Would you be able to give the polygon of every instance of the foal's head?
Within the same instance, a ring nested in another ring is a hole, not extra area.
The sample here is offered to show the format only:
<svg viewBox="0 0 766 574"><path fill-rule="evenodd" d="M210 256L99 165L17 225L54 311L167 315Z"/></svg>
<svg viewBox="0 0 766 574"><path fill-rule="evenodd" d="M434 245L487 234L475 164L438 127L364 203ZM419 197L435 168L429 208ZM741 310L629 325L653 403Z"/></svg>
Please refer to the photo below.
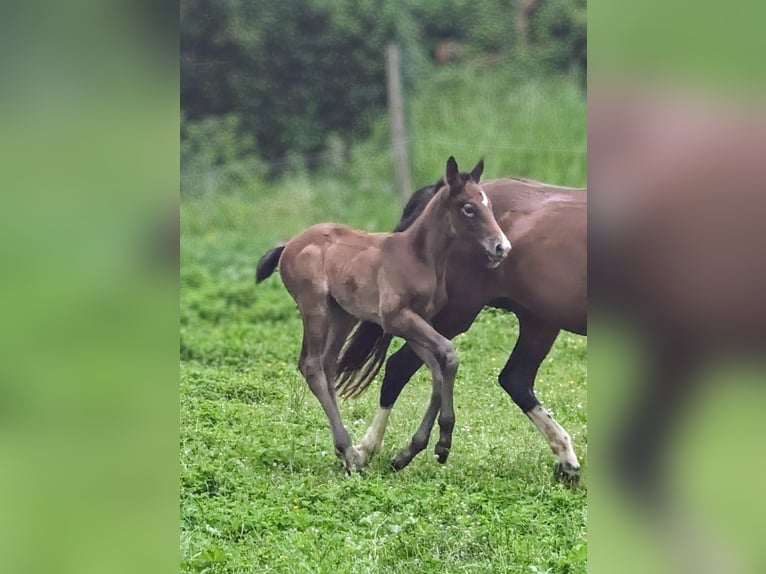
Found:
<svg viewBox="0 0 766 574"><path fill-rule="evenodd" d="M507 255L511 248L510 243L495 219L489 199L478 183L485 167L481 159L470 173L460 173L455 159L450 157L446 165L445 186L449 189L445 192L447 197L448 217L452 229L459 237L473 239L482 247L488 258L487 267L496 268Z"/></svg>

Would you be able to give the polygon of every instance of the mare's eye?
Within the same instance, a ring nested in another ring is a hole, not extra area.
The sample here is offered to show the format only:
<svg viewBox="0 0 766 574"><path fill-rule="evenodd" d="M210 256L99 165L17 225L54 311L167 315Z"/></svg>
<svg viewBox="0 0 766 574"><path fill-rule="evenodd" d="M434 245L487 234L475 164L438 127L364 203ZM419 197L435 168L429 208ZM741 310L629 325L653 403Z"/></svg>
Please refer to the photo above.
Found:
<svg viewBox="0 0 766 574"><path fill-rule="evenodd" d="M465 203L462 208L462 212L468 217L473 217L475 214L475 210L476 212L474 205L470 203Z"/></svg>

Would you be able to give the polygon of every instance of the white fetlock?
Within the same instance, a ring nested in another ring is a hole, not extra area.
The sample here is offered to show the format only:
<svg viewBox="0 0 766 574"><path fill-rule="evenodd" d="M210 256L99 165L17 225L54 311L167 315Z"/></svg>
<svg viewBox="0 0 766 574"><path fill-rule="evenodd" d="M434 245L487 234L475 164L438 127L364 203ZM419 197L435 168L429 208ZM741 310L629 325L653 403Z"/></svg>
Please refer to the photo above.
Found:
<svg viewBox="0 0 766 574"><path fill-rule="evenodd" d="M372 423L358 445L354 447L358 452L363 453L363 464L367 463L373 456L381 450L382 445L391 409L380 408L376 414Z"/></svg>
<svg viewBox="0 0 766 574"><path fill-rule="evenodd" d="M571 437L553 418L548 411L538 404L526 414L548 442L551 449L558 459L556 474L560 477L575 479L579 479L580 471L580 465L573 449Z"/></svg>
<svg viewBox="0 0 766 574"><path fill-rule="evenodd" d="M353 450L360 465L363 466L367 463L370 456L364 447L360 444L361 445L356 445L352 447Z"/></svg>

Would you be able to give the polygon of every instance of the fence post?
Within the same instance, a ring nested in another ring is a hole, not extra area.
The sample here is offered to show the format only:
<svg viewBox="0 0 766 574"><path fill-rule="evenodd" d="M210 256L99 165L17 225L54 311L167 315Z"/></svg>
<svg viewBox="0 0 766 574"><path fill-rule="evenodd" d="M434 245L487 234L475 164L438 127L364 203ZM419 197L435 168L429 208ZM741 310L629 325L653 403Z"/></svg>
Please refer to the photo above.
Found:
<svg viewBox="0 0 766 574"><path fill-rule="evenodd" d="M394 167L397 189L404 204L412 194L412 188L409 165L409 160L403 110L403 102L401 86L400 55L399 45L391 43L386 46L385 60L386 66L388 108L390 117Z"/></svg>

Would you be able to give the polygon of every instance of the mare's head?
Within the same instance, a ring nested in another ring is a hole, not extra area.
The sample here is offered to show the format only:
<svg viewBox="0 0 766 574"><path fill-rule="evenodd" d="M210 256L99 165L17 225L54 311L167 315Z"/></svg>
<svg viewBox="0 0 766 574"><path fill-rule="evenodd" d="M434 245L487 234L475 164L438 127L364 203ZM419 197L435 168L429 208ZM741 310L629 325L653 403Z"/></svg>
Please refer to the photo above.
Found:
<svg viewBox="0 0 766 574"><path fill-rule="evenodd" d="M461 173L454 158L450 157L447 162L445 178L441 184L447 190L436 190L446 195L447 217L452 231L463 240L472 240L478 243L488 258L487 266L491 268L497 267L507 255L511 248L509 241L495 219L489 198L479 184L484 166L481 159L470 173Z"/></svg>

